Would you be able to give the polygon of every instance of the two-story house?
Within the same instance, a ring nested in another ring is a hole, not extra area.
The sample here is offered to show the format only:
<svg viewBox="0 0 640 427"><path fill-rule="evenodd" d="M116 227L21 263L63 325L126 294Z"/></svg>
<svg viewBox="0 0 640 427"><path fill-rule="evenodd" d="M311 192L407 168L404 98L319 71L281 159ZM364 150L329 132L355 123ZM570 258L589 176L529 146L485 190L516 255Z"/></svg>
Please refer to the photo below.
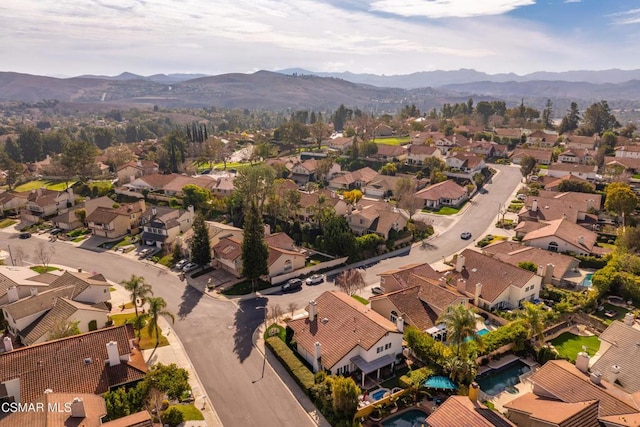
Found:
<svg viewBox="0 0 640 427"><path fill-rule="evenodd" d="M28 193L20 193L12 191L6 191L0 194L0 208L3 213L12 212L18 213L21 208L23 208L27 205Z"/></svg>
<svg viewBox="0 0 640 427"><path fill-rule="evenodd" d="M550 131L544 130L537 130L528 134L526 141L528 145L533 146L545 147L546 148L553 147L558 139L559 135L557 132Z"/></svg>
<svg viewBox="0 0 640 427"><path fill-rule="evenodd" d="M590 164L594 162L595 151L587 149L583 149L569 148L558 155L558 162L562 163L585 164Z"/></svg>
<svg viewBox="0 0 640 427"><path fill-rule="evenodd" d="M108 238L118 238L128 234L133 234L137 233L140 222L140 217L146 210L146 205L143 199L136 202L124 204L117 207L99 207L86 218L87 227L92 231L92 234Z"/></svg>
<svg viewBox="0 0 640 427"><path fill-rule="evenodd" d="M312 182L316 180L316 173L318 165L318 161L314 158L313 158L302 161L296 162L293 166L291 170L291 179L299 185L303 185L309 182Z"/></svg>
<svg viewBox="0 0 640 427"><path fill-rule="evenodd" d="M421 145L410 145L407 151L407 164L419 166L423 165L426 159L433 157L442 160L444 156L439 148L435 146Z"/></svg>
<svg viewBox="0 0 640 427"><path fill-rule="evenodd" d="M142 214L140 218L140 225L144 228L141 237L141 241L146 245L161 248L170 249L178 236L191 228L193 223L194 213L193 206L189 206L187 210L158 206L153 206Z"/></svg>
<svg viewBox="0 0 640 427"><path fill-rule="evenodd" d="M367 167L354 171L334 176L334 178L329 181L329 189L340 189L345 190L360 189L365 186L374 179L379 173L368 167Z"/></svg>
<svg viewBox="0 0 640 427"><path fill-rule="evenodd" d="M121 166L117 169L117 175L119 184L122 185L133 181L142 176L158 173L158 164L152 161L146 160L129 161Z"/></svg>
<svg viewBox="0 0 640 427"><path fill-rule="evenodd" d="M404 230L407 224L407 220L397 209L391 208L387 203L373 203L368 205L359 205L349 213L347 215L347 221L352 231L358 235L373 233L378 235L386 240L388 240L392 230L396 232Z"/></svg>
<svg viewBox="0 0 640 427"><path fill-rule="evenodd" d="M447 165L453 173L459 172L460 173L471 176L482 171L486 166L485 162L483 158L472 153L466 152L457 152L444 159Z"/></svg>
<svg viewBox="0 0 640 427"><path fill-rule="evenodd" d="M40 188L31 192L27 197L27 201L25 207L21 212L21 216L24 220L32 222L40 222L43 218L54 215L66 210L74 205L75 201L73 190L69 188L65 191L59 191L49 190L45 188Z"/></svg>
<svg viewBox="0 0 640 427"><path fill-rule="evenodd" d="M347 375L358 371L362 371L362 385L364 386L366 376L372 374L380 379L380 369L394 366L397 355L401 355L404 323L400 317L395 324L371 309L359 303L348 295L338 291L326 291L307 306L308 316L288 321L287 325L293 332L293 339L296 343L296 350L312 367L314 372L325 370L335 375Z"/></svg>

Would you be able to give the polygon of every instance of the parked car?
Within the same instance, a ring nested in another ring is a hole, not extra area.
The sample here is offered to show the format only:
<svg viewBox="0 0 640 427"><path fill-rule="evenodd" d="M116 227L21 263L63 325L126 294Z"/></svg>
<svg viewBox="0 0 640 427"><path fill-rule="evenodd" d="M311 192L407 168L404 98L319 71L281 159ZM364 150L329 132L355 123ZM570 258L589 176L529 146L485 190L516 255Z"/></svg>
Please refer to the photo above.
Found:
<svg viewBox="0 0 640 427"><path fill-rule="evenodd" d="M54 235L54 236L59 234L63 232L63 230L59 228L54 228L49 231L49 234Z"/></svg>
<svg viewBox="0 0 640 427"><path fill-rule="evenodd" d="M190 262L186 259L183 259L179 261L175 264L175 269L180 270L184 267L187 262Z"/></svg>
<svg viewBox="0 0 640 427"><path fill-rule="evenodd" d="M472 236L473 235L469 232L463 232L462 234L461 232L460 238L464 240L469 240Z"/></svg>
<svg viewBox="0 0 640 427"><path fill-rule="evenodd" d="M283 292L290 292L294 290L299 289L302 287L302 280L297 278L293 279L291 279L281 286L282 293Z"/></svg>
<svg viewBox="0 0 640 427"><path fill-rule="evenodd" d="M372 288L371 291L374 295L379 295L384 293L385 292L383 288L379 286L376 286Z"/></svg>
<svg viewBox="0 0 640 427"><path fill-rule="evenodd" d="M197 268L198 266L198 265L192 262L188 262L187 264L183 266L182 271L185 273L187 273Z"/></svg>
<svg viewBox="0 0 640 427"><path fill-rule="evenodd" d="M142 258L144 258L151 254L151 252L154 250L151 248L145 248L139 252L139 256Z"/></svg>
<svg viewBox="0 0 640 427"><path fill-rule="evenodd" d="M23 232L19 234L19 238L22 239L26 239L31 237L31 233L27 232Z"/></svg>
<svg viewBox="0 0 640 427"><path fill-rule="evenodd" d="M305 281L307 285L313 285L318 284L324 282L324 276L320 274L314 274L306 279Z"/></svg>
<svg viewBox="0 0 640 427"><path fill-rule="evenodd" d="M516 196L516 197L518 200L523 201L526 199L526 195L522 193L521 193Z"/></svg>

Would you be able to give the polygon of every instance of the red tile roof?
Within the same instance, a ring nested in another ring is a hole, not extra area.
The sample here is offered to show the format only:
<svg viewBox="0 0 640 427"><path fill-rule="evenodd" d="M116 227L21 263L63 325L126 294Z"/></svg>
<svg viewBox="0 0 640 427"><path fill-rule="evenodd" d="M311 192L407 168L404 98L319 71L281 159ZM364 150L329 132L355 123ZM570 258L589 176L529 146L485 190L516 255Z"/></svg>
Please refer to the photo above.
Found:
<svg viewBox="0 0 640 427"><path fill-rule="evenodd" d="M473 427L515 427L517 426L505 418L498 412L490 409L478 402L471 401L468 396L451 396L426 419L427 425L431 427L452 427L456 426Z"/></svg>
<svg viewBox="0 0 640 427"><path fill-rule="evenodd" d="M442 182L432 185L415 193L415 197L420 199L436 201L445 198L455 200L467 194L467 190L451 180L447 180Z"/></svg>
<svg viewBox="0 0 640 427"><path fill-rule="evenodd" d="M515 411L528 415L531 421L555 426L599 427L598 418L598 400L590 400L572 403L540 397L530 393L526 393L503 406L510 411Z"/></svg>

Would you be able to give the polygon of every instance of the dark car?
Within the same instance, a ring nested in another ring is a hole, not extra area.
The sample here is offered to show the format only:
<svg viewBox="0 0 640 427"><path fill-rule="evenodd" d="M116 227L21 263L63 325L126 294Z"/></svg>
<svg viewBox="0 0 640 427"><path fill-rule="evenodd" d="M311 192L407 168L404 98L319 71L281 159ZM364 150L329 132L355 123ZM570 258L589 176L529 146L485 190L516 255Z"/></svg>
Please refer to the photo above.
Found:
<svg viewBox="0 0 640 427"><path fill-rule="evenodd" d="M462 234L461 232L460 238L464 240L469 240L472 236L473 235L469 232L463 232Z"/></svg>
<svg viewBox="0 0 640 427"><path fill-rule="evenodd" d="M31 237L31 233L27 232L23 232L19 234L19 238L22 239L27 239Z"/></svg>
<svg viewBox="0 0 640 427"><path fill-rule="evenodd" d="M281 286L282 293L283 292L290 292L294 290L299 289L301 288L303 283L301 279L291 279Z"/></svg>
<svg viewBox="0 0 640 427"><path fill-rule="evenodd" d="M375 295L379 295L384 293L384 289L378 286L371 288L371 292Z"/></svg>

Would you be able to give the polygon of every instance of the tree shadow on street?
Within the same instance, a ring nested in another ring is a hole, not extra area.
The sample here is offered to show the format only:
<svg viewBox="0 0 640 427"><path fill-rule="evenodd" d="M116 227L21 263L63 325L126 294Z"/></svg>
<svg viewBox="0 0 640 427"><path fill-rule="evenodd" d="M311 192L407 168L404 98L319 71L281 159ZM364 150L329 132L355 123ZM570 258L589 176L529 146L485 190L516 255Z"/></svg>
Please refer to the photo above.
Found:
<svg viewBox="0 0 640 427"><path fill-rule="evenodd" d="M183 320L194 308L202 297L202 293L191 286L187 285L184 289L184 291L181 297L181 301L179 305L179 309L177 315L180 320Z"/></svg>
<svg viewBox="0 0 640 427"><path fill-rule="evenodd" d="M234 351L241 363L250 356L253 347L253 334L255 330L264 320L264 308L268 303L268 298L260 297L239 302L239 307L236 311L234 325L235 329L234 338Z"/></svg>

